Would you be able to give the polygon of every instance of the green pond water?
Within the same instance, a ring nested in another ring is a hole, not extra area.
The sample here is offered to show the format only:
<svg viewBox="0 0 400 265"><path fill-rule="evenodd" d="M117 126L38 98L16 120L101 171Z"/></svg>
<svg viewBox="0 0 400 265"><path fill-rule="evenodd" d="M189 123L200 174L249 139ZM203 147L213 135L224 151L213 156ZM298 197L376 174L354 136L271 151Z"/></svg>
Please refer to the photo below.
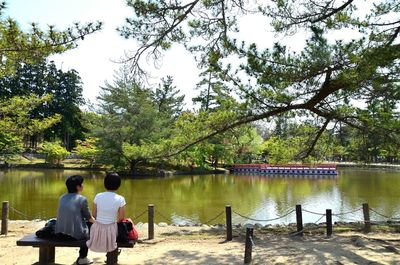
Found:
<svg viewBox="0 0 400 265"><path fill-rule="evenodd" d="M134 218L147 209L147 204L154 204L156 210L155 221L180 224L189 223L204 223L213 218L224 211L225 205L230 204L235 212L256 219L264 220L280 216L294 209L296 204L301 204L305 210L324 214L325 209L332 209L333 213L341 213L359 209L364 202L368 202L372 209L386 216L395 217L400 217L400 172L391 172L390 171L342 169L337 178L304 178L227 175L177 176L169 178L131 179L124 179L118 193L124 196L127 202L127 216ZM91 203L96 193L103 191L103 172L94 172L74 170L34 170L16 169L14 170L0 171L0 201L8 200L10 204L10 219L46 219L56 216L57 206L59 196L66 192L65 178L73 174L80 174L85 177L83 193ZM351 214L347 214L343 217L335 216L333 221L353 221L362 219L362 210ZM233 218L233 223L258 223L265 224L267 222L247 220L234 213ZM295 222L295 216L293 212L284 218L267 223L290 223ZM303 216L304 222L315 222L321 217L304 211ZM384 220L385 218L371 211L371 220ZM224 223L224 217L223 213L211 223ZM145 214L133 221L146 222L147 216Z"/></svg>

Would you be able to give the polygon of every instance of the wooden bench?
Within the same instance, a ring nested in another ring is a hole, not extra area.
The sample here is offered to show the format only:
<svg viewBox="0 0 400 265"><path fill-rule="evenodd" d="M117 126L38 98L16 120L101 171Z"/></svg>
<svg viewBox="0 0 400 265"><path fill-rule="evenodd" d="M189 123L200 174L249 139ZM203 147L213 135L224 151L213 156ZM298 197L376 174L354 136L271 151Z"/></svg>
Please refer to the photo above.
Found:
<svg viewBox="0 0 400 265"><path fill-rule="evenodd" d="M69 241L57 239L45 239L39 238L34 234L30 234L17 241L17 246L30 246L39 248L39 264L41 265L50 264L55 262L55 247L79 247L86 246L86 240L75 241L71 240ZM118 248L134 248L135 241L131 241L127 243L118 243L118 247L116 250L108 254L107 255L107 260L106 265L112 265L117 264L118 258Z"/></svg>

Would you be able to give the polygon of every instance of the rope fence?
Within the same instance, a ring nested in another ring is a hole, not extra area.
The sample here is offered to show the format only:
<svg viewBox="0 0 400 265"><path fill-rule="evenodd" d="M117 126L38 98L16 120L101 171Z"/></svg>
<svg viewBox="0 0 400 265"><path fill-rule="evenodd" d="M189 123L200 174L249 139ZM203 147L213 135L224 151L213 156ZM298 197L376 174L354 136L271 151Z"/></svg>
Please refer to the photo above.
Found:
<svg viewBox="0 0 400 265"><path fill-rule="evenodd" d="M26 218L30 220L38 219L40 218L33 217L22 212L18 210L11 206L9 206L9 208L11 211L24 218Z"/></svg>
<svg viewBox="0 0 400 265"><path fill-rule="evenodd" d="M161 212L156 209L155 212L156 214L164 219L164 221L171 222L171 218L166 216L167 215L162 214Z"/></svg>
<svg viewBox="0 0 400 265"><path fill-rule="evenodd" d="M149 211L145 210L144 211L135 217L130 219L133 221L135 221L148 212Z"/></svg>
<svg viewBox="0 0 400 265"><path fill-rule="evenodd" d="M344 212L333 214L332 215L336 216L340 216L345 215L352 214L362 210L363 209L361 206L360 208L350 211Z"/></svg>
<svg viewBox="0 0 400 265"><path fill-rule="evenodd" d="M289 215L293 213L296 210L292 210L284 214L284 215L269 219L257 219L246 216L235 211L232 212L239 216L245 219L258 222L269 222L278 220L284 218Z"/></svg>
<svg viewBox="0 0 400 265"><path fill-rule="evenodd" d="M222 211L219 213L214 217L205 222L204 223L204 224L211 225L213 224L210 222L213 222L223 215L224 213L224 211Z"/></svg>
<svg viewBox="0 0 400 265"><path fill-rule="evenodd" d="M340 225L341 220L345 221L346 225L364 226L364 231L369 233L371 225L388 225L400 223L400 217L386 215L372 208L369 208L368 204L363 204L363 207L357 208L353 210L344 212L334 213L329 209L324 213L301 208L301 205L296 205L296 209L288 210L283 214L272 218L255 218L241 213L233 209L227 205L225 211L221 211L211 218L203 222L185 217L185 218L178 216L181 220L185 220L180 225L198 225L202 224L209 225L215 225L215 221L225 219L226 224L227 236L228 241L232 240L232 232L233 228L232 219L232 213L242 219L254 222L259 222L263 223L265 228L273 222L286 218L294 213L296 214L296 220L297 230L290 233L291 236L301 235L305 232L325 228L327 229L327 235L329 235L329 230L328 226L333 226L332 221L332 217L339 219L334 225ZM148 217L149 235L154 234L154 222L159 218L171 224L176 222L174 216L166 214L159 210L153 205L149 205L147 209L130 219L136 222L147 213ZM17 209L7 202L3 202L2 217L2 234L6 234L9 212L27 219L32 220L36 218ZM302 213L317 215L318 219L314 222L303 225L303 220ZM386 220L371 220L369 214L371 214L376 217L384 218ZM363 213L363 219L353 215L358 214L361 210ZM254 226L252 223L245 226ZM325 218L325 222L320 223ZM225 212L225 218L223 218Z"/></svg>
<svg viewBox="0 0 400 265"><path fill-rule="evenodd" d="M301 235L305 232L307 232L318 229L325 228L325 226L319 225L317 224L327 215L323 214L319 214L321 215L315 222L311 223L315 225L316 226L308 226L303 228L302 230L290 233L291 236L296 236Z"/></svg>
<svg viewBox="0 0 400 265"><path fill-rule="evenodd" d="M367 221L362 219L358 219L346 217L341 216L341 219L351 222L356 223L366 222L370 222L371 221Z"/></svg>
<svg viewBox="0 0 400 265"><path fill-rule="evenodd" d="M372 208L370 208L370 211L376 214L389 220L400 220L400 217L390 217L385 215L381 213L380 213Z"/></svg>
<svg viewBox="0 0 400 265"><path fill-rule="evenodd" d="M302 209L301 205L297 205L294 209L285 211L282 215L266 219L254 218L243 214L233 209L230 205L226 205L225 211L221 211L214 216L202 224L212 225L216 220L221 220L225 214L225 225L221 229L226 231L226 241L233 241L233 236L232 213L243 219L258 222L269 223L286 218L295 212L296 218L296 231L289 232L289 236L303 236L304 233L310 233L315 230L326 229L326 234L328 237L332 235L332 227L333 229L332 216L340 219L349 221L345 225L355 225L366 233L371 232L371 225L391 225L395 224L400 225L400 218L386 215L372 208L365 202L362 207L349 211L333 213L331 209L326 209L325 213L318 212L307 209ZM173 222L173 215L169 215L161 212L153 204L149 204L147 209L141 212L131 219L135 221L147 213L148 217L148 239L154 239L154 225L156 218L161 218L168 222ZM8 201L3 201L2 206L1 235L7 235L8 229L8 219L10 211L24 218L35 219L30 216L10 205ZM258 227L255 225L249 224L246 227L244 262L247 264L252 262L252 251L256 248L254 233L254 228ZM303 224L303 213L319 216L314 222ZM370 218L370 213L385 219L382 221L372 221ZM184 218L191 223L198 225L198 221L188 218ZM363 218L354 217L354 214L358 213L362 211ZM338 227L340 223L335 223ZM325 218L325 222L321 221Z"/></svg>
<svg viewBox="0 0 400 265"><path fill-rule="evenodd" d="M323 216L326 214L323 213L319 213L307 210L308 209L303 209L303 211L311 214Z"/></svg>

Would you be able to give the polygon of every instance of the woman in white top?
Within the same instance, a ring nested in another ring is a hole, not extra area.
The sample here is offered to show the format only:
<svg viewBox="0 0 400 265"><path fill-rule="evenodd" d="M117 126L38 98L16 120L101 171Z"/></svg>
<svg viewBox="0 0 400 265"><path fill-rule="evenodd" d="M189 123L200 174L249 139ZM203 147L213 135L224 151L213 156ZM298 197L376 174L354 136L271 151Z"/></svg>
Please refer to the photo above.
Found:
<svg viewBox="0 0 400 265"><path fill-rule="evenodd" d="M121 184L121 179L117 173L108 173L105 178L104 181L105 192L99 193L94 197L93 215L96 220L92 226L90 232L90 238L87 242L87 245L90 250L96 252L114 252L117 248L117 244L116 240L118 231L117 226L117 222L119 222L125 217L125 205L126 203L124 197L116 193Z"/></svg>

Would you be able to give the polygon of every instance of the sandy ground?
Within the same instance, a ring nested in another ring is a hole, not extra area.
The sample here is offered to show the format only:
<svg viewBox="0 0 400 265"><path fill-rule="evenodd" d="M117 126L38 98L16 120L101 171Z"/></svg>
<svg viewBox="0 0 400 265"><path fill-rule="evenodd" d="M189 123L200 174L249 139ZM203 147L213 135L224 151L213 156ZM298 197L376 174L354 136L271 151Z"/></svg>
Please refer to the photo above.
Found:
<svg viewBox="0 0 400 265"><path fill-rule="evenodd" d="M318 235L299 237L293 237L283 234L263 234L255 232L253 254L253 264L381 264L400 264L400 234L386 233L382 234L372 233L367 235L354 233L345 233L328 238ZM218 231L203 227L178 227L174 226L160 227L156 226L155 240L142 240L132 249L123 249L118 262L122 265L136 264L243 264L244 246L244 239L242 235L236 236L232 242L225 242L223 231ZM9 232L7 236L0 236L0 264L36 264L38 259L38 249L30 247L17 247L15 242L25 234L32 233L44 226L44 222L26 221L10 221L9 226ZM56 248L56 264L74 264L79 249L71 248ZM89 252L89 257L93 259L95 264L104 264L106 254ZM145 225L139 228L142 238L147 238Z"/></svg>

